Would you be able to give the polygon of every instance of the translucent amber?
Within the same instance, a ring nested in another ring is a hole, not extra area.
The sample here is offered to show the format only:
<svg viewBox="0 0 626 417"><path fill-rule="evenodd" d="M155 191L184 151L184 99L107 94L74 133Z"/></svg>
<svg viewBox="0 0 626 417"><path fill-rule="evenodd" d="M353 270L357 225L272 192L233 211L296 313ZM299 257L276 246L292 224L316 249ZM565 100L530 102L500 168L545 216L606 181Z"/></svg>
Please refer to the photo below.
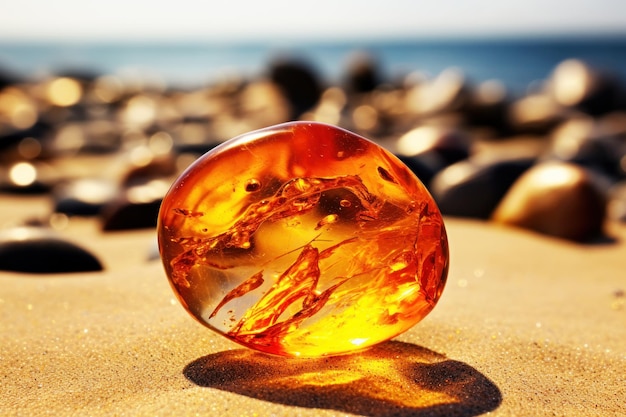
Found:
<svg viewBox="0 0 626 417"><path fill-rule="evenodd" d="M440 297L446 280L448 265L447 237L440 212L426 189L410 170L388 151L368 140L340 128L319 123L293 122L249 133L231 140L205 154L184 172L173 185L162 204L158 228L160 250L167 275L181 303L200 322L237 343L260 351L287 356L314 357L352 352L392 338L413 326L431 311Z"/></svg>

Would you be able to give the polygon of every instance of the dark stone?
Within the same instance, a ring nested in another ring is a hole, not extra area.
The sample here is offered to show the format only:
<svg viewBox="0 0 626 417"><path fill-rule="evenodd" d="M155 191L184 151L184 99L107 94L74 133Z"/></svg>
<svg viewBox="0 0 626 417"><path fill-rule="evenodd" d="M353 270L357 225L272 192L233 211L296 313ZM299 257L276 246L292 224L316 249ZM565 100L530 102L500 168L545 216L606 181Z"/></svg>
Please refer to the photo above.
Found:
<svg viewBox="0 0 626 417"><path fill-rule="evenodd" d="M420 180L429 189L433 177L448 165L443 160L436 152L430 152L412 156L396 155Z"/></svg>
<svg viewBox="0 0 626 417"><path fill-rule="evenodd" d="M148 164L141 166L131 166L122 179L122 185L126 187L143 184L155 179L169 177L177 173L176 161L173 154L168 154L152 158L152 159Z"/></svg>
<svg viewBox="0 0 626 417"><path fill-rule="evenodd" d="M551 93L555 100L563 106L577 109L592 115L604 114L623 107L623 99L624 91L617 77L606 72L599 71L581 60L569 59L559 64L555 69L550 80Z"/></svg>
<svg viewBox="0 0 626 417"><path fill-rule="evenodd" d="M430 190L441 211L445 215L483 219L489 218L493 211L507 191L520 175L534 164L535 159L530 157L510 157L506 159L483 161L469 159L449 166L435 176L430 185Z"/></svg>
<svg viewBox="0 0 626 417"><path fill-rule="evenodd" d="M96 257L84 249L55 235L51 232L43 229L24 227L20 227L0 232L0 270L30 273L58 273L99 271L104 269Z"/></svg>
<svg viewBox="0 0 626 417"><path fill-rule="evenodd" d="M309 64L293 59L280 59L270 63L269 74L269 79L279 87L289 102L292 110L291 115L293 120L316 105L320 98L322 91L321 83L317 74Z"/></svg>
<svg viewBox="0 0 626 417"><path fill-rule="evenodd" d="M108 231L153 228L156 226L159 211L162 200L169 188L170 184L167 180L154 180L147 183L131 187L125 190L124 196L113 201L102 209L101 213L103 230Z"/></svg>
<svg viewBox="0 0 626 417"><path fill-rule="evenodd" d="M104 231L114 231L138 229L152 228L156 227L159 210L161 204L161 200L157 200L146 202L133 203L127 200L121 200L106 206L102 213L103 223L102 227Z"/></svg>
<svg viewBox="0 0 626 417"><path fill-rule="evenodd" d="M0 157L6 150L19 144L24 138L34 138L40 141L47 137L51 129L51 125L45 122L38 121L32 126L26 129L12 130L3 132L0 136Z"/></svg>
<svg viewBox="0 0 626 417"><path fill-rule="evenodd" d="M359 52L350 57L346 71L344 84L347 92L352 93L367 93L376 89L382 83L382 78L377 60L372 55L365 52Z"/></svg>

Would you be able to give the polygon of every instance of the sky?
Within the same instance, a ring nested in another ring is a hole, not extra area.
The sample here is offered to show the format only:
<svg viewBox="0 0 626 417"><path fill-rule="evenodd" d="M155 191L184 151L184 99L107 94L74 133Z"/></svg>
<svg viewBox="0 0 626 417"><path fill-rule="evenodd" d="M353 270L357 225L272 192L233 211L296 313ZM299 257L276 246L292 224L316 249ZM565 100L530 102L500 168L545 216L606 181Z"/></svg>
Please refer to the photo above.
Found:
<svg viewBox="0 0 626 417"><path fill-rule="evenodd" d="M318 0L301 2L296 0L263 0L253 1L231 0L175 0L171 1L133 0L0 0L0 40L194 40L203 41L244 40L269 38L290 40L302 38L315 39L450 36L479 36L537 34L579 34L615 32L626 33L626 0L428 0Z"/></svg>

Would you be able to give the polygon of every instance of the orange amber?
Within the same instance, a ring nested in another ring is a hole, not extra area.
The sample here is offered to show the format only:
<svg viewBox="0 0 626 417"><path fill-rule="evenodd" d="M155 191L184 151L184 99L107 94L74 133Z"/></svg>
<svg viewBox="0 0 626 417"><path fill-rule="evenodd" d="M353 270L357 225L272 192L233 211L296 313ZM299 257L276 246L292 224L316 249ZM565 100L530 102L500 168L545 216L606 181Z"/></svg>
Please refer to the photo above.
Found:
<svg viewBox="0 0 626 417"><path fill-rule="evenodd" d="M205 154L186 170L173 185L162 204L158 228L160 250L167 275L181 303L201 323L239 344L264 352L288 356L314 357L352 352L392 338L412 327L431 311L439 299L445 284L448 267L447 239L441 214L429 193L411 171L389 152L372 142L345 130L320 123L294 122L252 132L231 140Z"/></svg>

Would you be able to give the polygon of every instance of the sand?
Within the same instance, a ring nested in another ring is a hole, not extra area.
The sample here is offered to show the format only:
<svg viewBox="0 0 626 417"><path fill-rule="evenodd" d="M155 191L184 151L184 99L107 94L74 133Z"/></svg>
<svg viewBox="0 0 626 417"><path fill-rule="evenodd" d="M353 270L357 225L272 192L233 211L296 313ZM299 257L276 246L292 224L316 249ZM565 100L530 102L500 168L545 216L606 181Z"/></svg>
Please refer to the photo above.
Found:
<svg viewBox="0 0 626 417"><path fill-rule="evenodd" d="M329 416L352 415L379 416L472 416L486 414L497 416L626 416L626 225L608 225L613 242L590 245L580 245L488 223L447 218L452 260L448 283L441 301L426 319L401 336L363 353L308 361L259 355L236 345L194 321L176 301L158 260L147 260L156 240L152 230L103 234L94 220L73 220L63 234L98 255L106 267L103 272L48 275L34 275L0 272L0 415L179 416ZM40 198L4 198L0 204L0 215L5 223L44 213L48 208Z"/></svg>

